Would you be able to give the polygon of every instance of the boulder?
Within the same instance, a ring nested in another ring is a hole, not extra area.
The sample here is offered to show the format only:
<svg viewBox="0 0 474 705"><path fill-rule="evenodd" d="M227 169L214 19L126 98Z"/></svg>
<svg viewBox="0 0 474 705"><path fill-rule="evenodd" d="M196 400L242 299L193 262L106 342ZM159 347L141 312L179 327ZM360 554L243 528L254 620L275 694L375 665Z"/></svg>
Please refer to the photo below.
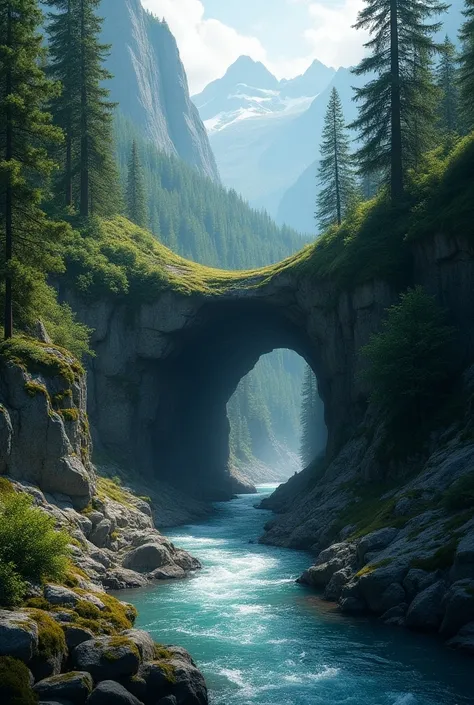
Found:
<svg viewBox="0 0 474 705"><path fill-rule="evenodd" d="M399 534L399 529L387 527L373 532L363 537L359 542L357 549L357 557L359 565L363 566L366 561L364 560L367 553L379 551L384 549L392 543Z"/></svg>
<svg viewBox="0 0 474 705"><path fill-rule="evenodd" d="M113 680L105 680L98 684L87 700L87 705L143 705L143 703L121 685Z"/></svg>
<svg viewBox="0 0 474 705"><path fill-rule="evenodd" d="M68 588L56 585L46 585L44 589L44 598L52 605L70 608L74 608L82 598Z"/></svg>
<svg viewBox="0 0 474 705"><path fill-rule="evenodd" d="M438 580L437 572L429 572L419 569L410 569L407 574L403 582L403 586L406 592L408 602L410 603L416 596L416 595L432 585Z"/></svg>
<svg viewBox="0 0 474 705"><path fill-rule="evenodd" d="M443 636L448 637L454 636L466 624L474 620L474 581L464 580L453 584L450 588L446 596L444 618L441 625L440 631Z"/></svg>
<svg viewBox="0 0 474 705"><path fill-rule="evenodd" d="M463 537L457 548L453 566L451 572L451 579L455 582L465 579L469 579L474 580L474 531Z"/></svg>
<svg viewBox="0 0 474 705"><path fill-rule="evenodd" d="M146 586L149 583L146 577L134 571L125 568L117 567L107 572L101 580L101 582L106 589L111 590L133 589Z"/></svg>
<svg viewBox="0 0 474 705"><path fill-rule="evenodd" d="M112 522L108 519L104 518L95 526L93 528L90 535L90 541L95 545L100 548L104 547L108 544L110 535L112 531Z"/></svg>
<svg viewBox="0 0 474 705"><path fill-rule="evenodd" d="M405 617L408 605L405 602L391 608L380 617L381 621L388 625L395 626L405 626Z"/></svg>
<svg viewBox="0 0 474 705"><path fill-rule="evenodd" d="M76 647L72 653L72 664L75 669L90 672L95 682L132 676L137 673L141 662L139 650L133 641L124 637L98 637L92 640L88 640Z"/></svg>
<svg viewBox="0 0 474 705"><path fill-rule="evenodd" d="M445 582L441 580L435 583L418 594L414 599L409 606L406 617L406 623L407 627L414 629L438 631L443 617L443 604L447 587Z"/></svg>
<svg viewBox="0 0 474 705"><path fill-rule="evenodd" d="M178 705L178 701L177 701L175 696L171 695L160 699L157 703L156 705Z"/></svg>
<svg viewBox="0 0 474 705"><path fill-rule="evenodd" d="M66 700L74 705L84 705L93 688L93 683L92 678L88 672L73 672L53 676L38 682L34 687L34 690L40 699L46 701L62 701Z"/></svg>
<svg viewBox="0 0 474 705"><path fill-rule="evenodd" d="M324 598L329 601L338 601L342 594L342 590L351 578L353 573L351 568L345 568L335 572L325 589Z"/></svg>
<svg viewBox="0 0 474 705"><path fill-rule="evenodd" d="M140 676L146 681L148 690L157 696L157 701L162 697L175 696L178 705L207 705L208 701L207 688L202 674L195 666L190 656L184 649L174 650L168 649L172 655L171 659L161 660L143 664L140 670Z"/></svg>
<svg viewBox="0 0 474 705"><path fill-rule="evenodd" d="M380 611L385 612L400 605L405 604L406 596L405 591L399 583L391 583L383 593L380 602Z"/></svg>
<svg viewBox="0 0 474 705"><path fill-rule="evenodd" d="M11 612L4 610L0 610L0 656L10 656L18 659L26 663L30 662L37 652L38 648L38 628L36 623L26 612Z"/></svg>
<svg viewBox="0 0 474 705"><path fill-rule="evenodd" d="M85 628L73 625L63 625L63 629L65 636L67 646L69 651L71 651L81 644L94 638L94 634L89 630Z"/></svg>
<svg viewBox="0 0 474 705"><path fill-rule="evenodd" d="M186 573L184 569L177 565L172 564L157 569L153 571L149 574L149 578L155 580L173 580L182 579L186 577Z"/></svg>
<svg viewBox="0 0 474 705"><path fill-rule="evenodd" d="M469 653L474 654L474 621L464 626L458 633L458 634L447 642L448 646L457 649L463 650Z"/></svg>
<svg viewBox="0 0 474 705"><path fill-rule="evenodd" d="M359 589L370 610L378 614L382 614L390 608L396 605L394 584L398 584L402 588L398 592L399 603L406 601L405 594L401 584L407 572L405 565L397 562L394 562L387 565L375 567L362 575L359 580Z"/></svg>
<svg viewBox="0 0 474 705"><path fill-rule="evenodd" d="M126 631L122 632L122 636L131 640L137 647L142 661L154 661L156 648L155 643L149 634L144 631L136 629L131 629Z"/></svg>
<svg viewBox="0 0 474 705"><path fill-rule="evenodd" d="M168 550L162 545L158 543L150 543L138 547L129 552L124 556L123 563L123 567L142 573L149 573L159 568L172 562Z"/></svg>
<svg viewBox="0 0 474 705"><path fill-rule="evenodd" d="M366 603L362 600L355 597L342 597L339 603L342 612L349 614L362 614L366 612L367 608Z"/></svg>

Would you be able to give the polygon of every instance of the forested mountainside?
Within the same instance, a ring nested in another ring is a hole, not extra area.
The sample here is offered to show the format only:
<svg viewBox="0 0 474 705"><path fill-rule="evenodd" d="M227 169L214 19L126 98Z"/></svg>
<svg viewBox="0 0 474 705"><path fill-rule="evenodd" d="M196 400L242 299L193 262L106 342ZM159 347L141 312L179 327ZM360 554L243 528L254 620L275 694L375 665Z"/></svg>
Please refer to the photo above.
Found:
<svg viewBox="0 0 474 705"><path fill-rule="evenodd" d="M353 122L358 109L352 98L352 87L361 85L364 80L352 74L348 67L340 67L337 72L316 62L302 75L288 82L291 91L284 93L284 82L279 82L262 66L241 57L221 79L213 82L198 95L193 97L207 128L223 182L245 196L252 204L265 206L278 223L286 223L301 232L317 234L313 217L315 200L318 189L317 175L324 116L333 86L339 91L347 123ZM463 0L452 0L449 11L442 18L442 26L436 36L439 42L447 34L455 44L462 19Z"/></svg>
<svg viewBox="0 0 474 705"><path fill-rule="evenodd" d="M121 112L130 119L142 135L167 154L177 156L196 168L202 174L216 181L219 177L213 154L197 110L190 99L186 74L180 58L176 41L165 21L161 21L144 10L140 0L101 0L99 11L104 20L100 39L111 48L105 65L113 76L108 85L112 100L119 103Z"/></svg>
<svg viewBox="0 0 474 705"><path fill-rule="evenodd" d="M133 123L118 111L115 121L115 131L119 165L124 190L126 190L131 154L131 145L135 143L138 151L146 201L147 225L157 238L175 252L197 262L226 269L242 269L269 264L280 260L300 249L305 240L295 231L287 227L278 227L265 212L252 210L235 191L230 191L199 174L182 161L159 150L138 132ZM228 407L232 430L232 450L236 464L246 465L256 458L265 463L276 463L282 466L282 457L290 466L284 477L298 467L294 458L289 459L278 445L276 437L294 453L298 450L300 431L300 399L304 362L291 353L279 351L261 360L256 369L241 384L236 397Z"/></svg>

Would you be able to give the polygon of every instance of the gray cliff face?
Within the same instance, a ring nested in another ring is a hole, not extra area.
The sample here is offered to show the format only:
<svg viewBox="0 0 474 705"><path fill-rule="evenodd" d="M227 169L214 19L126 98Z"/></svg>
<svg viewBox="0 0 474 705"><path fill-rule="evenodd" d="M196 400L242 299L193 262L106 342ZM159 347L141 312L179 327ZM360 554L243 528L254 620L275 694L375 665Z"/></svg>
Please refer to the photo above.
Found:
<svg viewBox="0 0 474 705"><path fill-rule="evenodd" d="M25 481L43 488L45 492L68 496L75 507L80 509L89 503L95 488L95 474L90 459L90 440L87 421L86 404L87 393L85 375L77 374L72 382L59 373L51 375L39 372L30 372L14 362L1 361L0 368L0 436L2 440L0 454L0 473L7 474L13 479ZM49 354L68 366L72 360L52 346L46 348Z"/></svg>
<svg viewBox="0 0 474 705"><path fill-rule="evenodd" d="M177 155L213 181L220 179L207 135L197 110L190 99L187 79L179 54L176 42L167 25L145 12L139 0L102 0L100 11L104 19L102 40L111 46L107 67L114 77L110 83L111 98L118 103L121 111L128 118L160 149L171 155Z"/></svg>
<svg viewBox="0 0 474 705"><path fill-rule="evenodd" d="M70 292L63 292L81 319L94 329L93 343L96 353L89 370L89 411L94 434L111 457L124 466L137 469L144 477L163 480L206 500L232 496L232 484L228 467L228 423L225 406L241 378L253 367L260 356L276 348L290 348L308 360L318 378L328 430L328 457L331 461L362 423L367 410L367 390L358 374L361 364L358 351L380 327L387 307L397 299L398 292L384 281L372 281L342 293L329 281L287 269L267 280L260 275L231 285L220 294L187 294L166 290L152 303L135 307L110 299L91 305ZM459 327L460 364L467 366L474 356L474 257L467 239L448 240L440 235L416 246L413 253L413 283L423 283L449 311ZM380 476L381 469L368 459L366 477Z"/></svg>

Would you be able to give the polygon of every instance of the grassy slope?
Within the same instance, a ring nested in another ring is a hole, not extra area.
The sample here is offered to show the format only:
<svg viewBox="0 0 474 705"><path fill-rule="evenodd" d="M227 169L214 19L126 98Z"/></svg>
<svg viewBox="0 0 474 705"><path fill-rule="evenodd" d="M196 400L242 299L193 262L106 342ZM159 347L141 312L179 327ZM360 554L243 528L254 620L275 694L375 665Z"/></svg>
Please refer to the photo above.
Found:
<svg viewBox="0 0 474 705"><path fill-rule="evenodd" d="M170 289L188 296L197 293L208 296L219 296L241 287L249 290L260 287L284 271L330 279L341 288L364 282L375 277L388 279L403 284L411 241L438 231L454 236L458 233L474 235L474 134L462 140L447 157L441 148L428 156L419 173L410 177L406 200L399 209L392 209L383 193L379 198L359 205L341 227L332 228L314 244L306 246L299 252L276 264L254 270L238 271L219 270L189 261L174 253L161 244L150 234L121 217L99 223L88 232L76 233L66 249L69 275L83 294L94 298L104 294L127 295L139 302L153 299L161 290Z"/></svg>

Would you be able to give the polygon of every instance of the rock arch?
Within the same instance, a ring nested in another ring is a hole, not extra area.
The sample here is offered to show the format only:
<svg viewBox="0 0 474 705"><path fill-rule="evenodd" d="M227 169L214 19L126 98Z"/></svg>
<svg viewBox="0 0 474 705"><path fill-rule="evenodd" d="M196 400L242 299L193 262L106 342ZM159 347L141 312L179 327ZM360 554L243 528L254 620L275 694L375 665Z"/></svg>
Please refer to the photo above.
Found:
<svg viewBox="0 0 474 705"><path fill-rule="evenodd" d="M216 294L202 293L183 294L171 289L165 290L154 302L134 307L125 301L104 300L88 306L71 294L67 297L81 319L94 329L93 340L96 356L89 365L89 413L95 437L110 455L126 466L151 476L156 475L207 499L225 498L232 494L228 464L228 426L226 404L242 377L250 371L261 356L277 348L289 348L304 357L315 372L324 404L328 435L328 454L333 455L349 435L364 413L366 396L357 375L359 348L378 327L384 310L394 299L395 293L382 282L371 282L351 292L340 292L327 280L316 280L289 270L265 279L264 274L227 282Z"/></svg>

